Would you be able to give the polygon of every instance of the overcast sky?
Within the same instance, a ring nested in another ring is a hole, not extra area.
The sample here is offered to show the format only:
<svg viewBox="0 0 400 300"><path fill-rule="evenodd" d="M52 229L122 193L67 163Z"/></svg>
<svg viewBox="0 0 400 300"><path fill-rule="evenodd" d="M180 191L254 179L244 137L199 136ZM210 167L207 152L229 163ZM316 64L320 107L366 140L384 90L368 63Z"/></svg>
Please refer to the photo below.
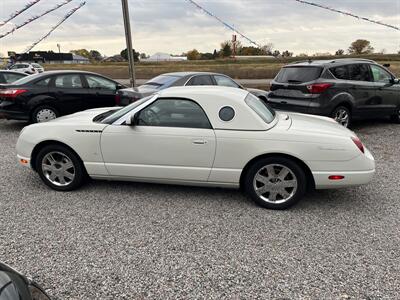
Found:
<svg viewBox="0 0 400 300"><path fill-rule="evenodd" d="M197 2L260 44L273 43L274 47L280 50L289 50L297 53L333 52L340 48L347 49L351 42L359 38L368 39L377 51L385 48L388 53L400 51L400 32L395 30L303 4L298 3L293 0L197 0ZM232 32L185 0L129 0L134 43L134 47L137 51L149 54L160 52L179 54L194 48L202 52L212 52L222 41L230 39ZM87 4L57 29L51 36L34 48L34 50L57 50L57 43L61 44L61 50L65 52L78 48L95 49L109 56L120 52L125 46L121 1L117 0L86 0ZM400 0L314 0L314 2L323 4L400 27ZM0 40L0 53L6 54L10 50L20 52L50 30L69 10L79 4L80 0L73 0L71 3ZM0 28L1 34L30 17L39 14L64 0L42 0L8 24ZM21 8L29 1L25 0L0 0L0 21L4 20L14 11ZM239 39L243 45L249 45L245 40Z"/></svg>

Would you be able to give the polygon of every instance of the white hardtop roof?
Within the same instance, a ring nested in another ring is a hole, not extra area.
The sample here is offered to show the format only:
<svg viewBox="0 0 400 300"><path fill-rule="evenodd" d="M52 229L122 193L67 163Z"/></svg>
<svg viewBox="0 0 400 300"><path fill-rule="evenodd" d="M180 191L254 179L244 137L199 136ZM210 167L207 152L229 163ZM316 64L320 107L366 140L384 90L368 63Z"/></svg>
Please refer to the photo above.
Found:
<svg viewBox="0 0 400 300"><path fill-rule="evenodd" d="M173 87L165 89L159 92L160 97L176 97L189 98L199 96L210 96L214 97L220 95L225 98L229 98L231 102L232 101L243 101L246 96L247 96L249 92L243 89L230 87L216 86L185 86L181 87Z"/></svg>
<svg viewBox="0 0 400 300"><path fill-rule="evenodd" d="M271 127L274 124L267 124L246 104L245 99L249 94L249 92L240 88L213 86L186 86L184 87L172 87L161 91L157 93L157 98L186 98L196 101L203 109L206 113L214 129L243 130L265 130ZM235 116L232 120L227 122L223 121L219 118L219 111L226 106L233 108L235 112Z"/></svg>

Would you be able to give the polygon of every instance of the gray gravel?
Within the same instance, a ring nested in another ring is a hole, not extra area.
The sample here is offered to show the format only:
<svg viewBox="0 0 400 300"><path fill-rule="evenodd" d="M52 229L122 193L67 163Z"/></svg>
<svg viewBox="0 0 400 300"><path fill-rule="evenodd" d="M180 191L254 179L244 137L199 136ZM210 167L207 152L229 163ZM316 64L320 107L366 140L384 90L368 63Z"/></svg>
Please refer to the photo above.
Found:
<svg viewBox="0 0 400 300"><path fill-rule="evenodd" d="M14 148L20 130L24 124L10 121L0 121L0 171L2 183L0 187L0 259L32 277L46 288L55 299L220 299L224 298L235 299L400 299L400 150L400 126L384 121L365 122L356 125L356 131L373 153L377 161L377 175L371 185L343 190L314 192L298 205L287 211L272 211L259 208L237 191L230 190L129 183L91 182L78 191L70 193L57 193L46 187L33 172L17 165Z"/></svg>

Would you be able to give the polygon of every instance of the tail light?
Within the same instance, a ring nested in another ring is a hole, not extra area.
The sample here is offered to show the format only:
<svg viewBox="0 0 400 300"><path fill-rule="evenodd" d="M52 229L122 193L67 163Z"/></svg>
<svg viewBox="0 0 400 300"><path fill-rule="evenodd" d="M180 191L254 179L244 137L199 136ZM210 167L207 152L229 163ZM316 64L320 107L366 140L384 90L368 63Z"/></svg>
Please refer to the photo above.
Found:
<svg viewBox="0 0 400 300"><path fill-rule="evenodd" d="M332 86L332 84L326 83L316 83L318 84L314 84L308 85L306 86L308 90L311 94L320 94L322 93L330 87Z"/></svg>
<svg viewBox="0 0 400 300"><path fill-rule="evenodd" d="M120 94L116 93L118 94L115 94L115 103L118 107L121 103L121 98Z"/></svg>
<svg viewBox="0 0 400 300"><path fill-rule="evenodd" d="M351 138L354 143L357 147L362 153L365 153L364 146L360 139L357 137L353 137Z"/></svg>
<svg viewBox="0 0 400 300"><path fill-rule="evenodd" d="M5 90L0 90L0 97L7 98L11 98L13 99L22 94L28 91L24 89L3 89Z"/></svg>
<svg viewBox="0 0 400 300"><path fill-rule="evenodd" d="M340 175L331 175L327 178L330 180L343 180L345 177L346 176Z"/></svg>

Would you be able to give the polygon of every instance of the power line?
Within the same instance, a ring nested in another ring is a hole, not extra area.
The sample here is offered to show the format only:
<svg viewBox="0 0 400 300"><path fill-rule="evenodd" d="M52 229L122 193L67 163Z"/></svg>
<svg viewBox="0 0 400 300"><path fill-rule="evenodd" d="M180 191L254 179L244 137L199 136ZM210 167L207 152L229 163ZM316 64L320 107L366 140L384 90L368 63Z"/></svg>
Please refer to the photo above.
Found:
<svg viewBox="0 0 400 300"><path fill-rule="evenodd" d="M74 8L65 15L62 20L61 20L53 27L51 29L48 33L35 42L27 48L24 52L25 53L29 52L30 51L38 44L49 36L55 30L71 16L78 10L86 4L86 2L81 2L80 5Z"/></svg>
<svg viewBox="0 0 400 300"><path fill-rule="evenodd" d="M61 3L39 15L32 17L23 23L20 24L15 26L12 30L9 31L4 34L0 34L0 39L12 33L30 23L46 15L51 12L52 12L65 5L72 1L73 0L66 0L62 3Z"/></svg>
<svg viewBox="0 0 400 300"><path fill-rule="evenodd" d="M400 28L396 26L388 24L378 21L363 17L347 12L336 9L326 6L317 3L301 0L293 0L300 3L309 5L324 9L342 14L348 16L369 22L387 27L392 29L399 30L400 30Z"/></svg>
<svg viewBox="0 0 400 300"><path fill-rule="evenodd" d="M0 27L4 25L15 18L16 17L34 5L41 1L42 0L34 0L32 1L31 1L27 4L21 10L17 11L10 15L10 17L6 20L1 23L0 22Z"/></svg>
<svg viewBox="0 0 400 300"><path fill-rule="evenodd" d="M257 43L239 31L232 26L225 22L217 16L212 13L204 8L194 1L192 0L185 0L187 1L195 6L206 14L217 20L219 22L226 27L235 32L242 37L259 48L261 48L261 45Z"/></svg>

